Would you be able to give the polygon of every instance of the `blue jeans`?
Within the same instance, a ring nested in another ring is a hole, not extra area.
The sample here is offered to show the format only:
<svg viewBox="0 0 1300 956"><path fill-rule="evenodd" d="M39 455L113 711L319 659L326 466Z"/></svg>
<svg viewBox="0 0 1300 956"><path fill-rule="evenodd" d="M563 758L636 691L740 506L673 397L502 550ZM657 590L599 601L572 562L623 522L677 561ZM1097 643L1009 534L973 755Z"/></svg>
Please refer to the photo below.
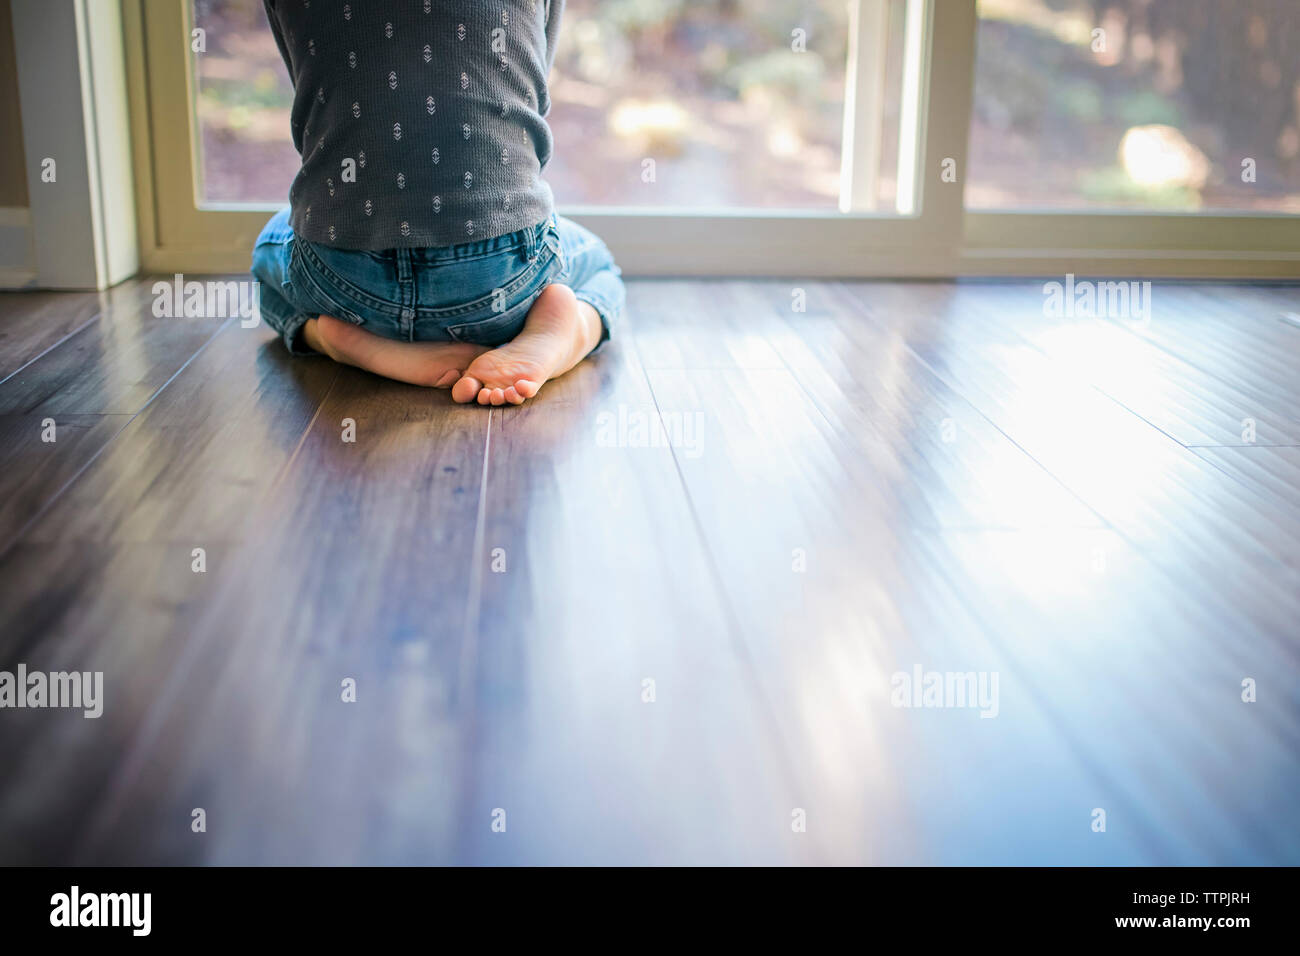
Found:
<svg viewBox="0 0 1300 956"><path fill-rule="evenodd" d="M496 238L449 247L368 251L335 249L295 237L285 209L270 219L259 237L253 253L252 273L260 283L261 315L294 354L314 354L300 338L304 322L323 313L351 322L377 335L400 341L465 342L490 346L501 345L519 334L532 303L549 283L564 283L599 313L603 328L601 343L608 340L624 306L625 292L618 268L605 244L587 229L556 215L539 225Z"/></svg>

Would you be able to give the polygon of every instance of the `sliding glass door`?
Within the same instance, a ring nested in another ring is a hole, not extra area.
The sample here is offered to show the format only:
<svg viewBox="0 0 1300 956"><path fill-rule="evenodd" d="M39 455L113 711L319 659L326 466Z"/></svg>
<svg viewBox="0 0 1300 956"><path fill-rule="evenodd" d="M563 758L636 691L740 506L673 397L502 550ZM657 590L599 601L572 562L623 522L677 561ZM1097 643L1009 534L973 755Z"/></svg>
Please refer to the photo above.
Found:
<svg viewBox="0 0 1300 956"><path fill-rule="evenodd" d="M1300 6L1266 0L706 0L569 0L551 84L556 153L546 172L562 211L600 230L632 274L945 275L1083 269L1089 263L1161 271L1291 274L1300 244L1300 140L1294 43ZM270 212L284 204L299 161L288 136L291 89L259 0L125 0L144 260L148 269L206 271L245 269L251 243Z"/></svg>

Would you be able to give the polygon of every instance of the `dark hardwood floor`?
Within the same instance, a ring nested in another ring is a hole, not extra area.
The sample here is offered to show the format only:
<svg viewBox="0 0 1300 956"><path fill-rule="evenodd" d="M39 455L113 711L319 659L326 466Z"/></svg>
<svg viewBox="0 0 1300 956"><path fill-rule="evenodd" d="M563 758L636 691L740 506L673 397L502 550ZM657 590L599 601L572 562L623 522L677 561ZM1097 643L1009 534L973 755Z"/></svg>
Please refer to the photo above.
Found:
<svg viewBox="0 0 1300 956"><path fill-rule="evenodd" d="M0 670L104 672L103 717L56 709L0 709L0 863L687 863L1300 864L1300 328L1281 319L1300 304L1300 287L1154 283L1150 320L1046 318L1042 282L921 283L634 281L620 339L523 408L483 409L316 359L290 360L268 331L225 318L155 318L146 278L100 294L0 294ZM896 707L895 675L920 671L998 680L992 706Z"/></svg>

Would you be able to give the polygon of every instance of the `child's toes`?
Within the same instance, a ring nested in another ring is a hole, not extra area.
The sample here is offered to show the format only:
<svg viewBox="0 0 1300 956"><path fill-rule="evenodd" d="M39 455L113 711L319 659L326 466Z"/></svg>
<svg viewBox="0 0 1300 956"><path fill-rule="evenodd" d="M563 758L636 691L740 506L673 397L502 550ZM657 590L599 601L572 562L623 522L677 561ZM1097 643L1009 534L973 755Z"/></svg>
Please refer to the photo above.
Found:
<svg viewBox="0 0 1300 956"><path fill-rule="evenodd" d="M539 389L539 384L529 380L521 379L515 383L514 390L525 399L534 397L537 393Z"/></svg>
<svg viewBox="0 0 1300 956"><path fill-rule="evenodd" d="M490 399L492 406L500 406L505 404L504 390L500 388L493 388L491 391Z"/></svg>
<svg viewBox="0 0 1300 956"><path fill-rule="evenodd" d="M474 400L482 388L481 383L473 377L466 375L458 380L452 387L452 399L458 403L468 403Z"/></svg>
<svg viewBox="0 0 1300 956"><path fill-rule="evenodd" d="M526 399L518 393L514 386L510 386L504 390L505 398L508 403L515 405L521 405Z"/></svg>
<svg viewBox="0 0 1300 956"><path fill-rule="evenodd" d="M490 405L491 389L484 387L479 391L477 399L478 404L483 405Z"/></svg>

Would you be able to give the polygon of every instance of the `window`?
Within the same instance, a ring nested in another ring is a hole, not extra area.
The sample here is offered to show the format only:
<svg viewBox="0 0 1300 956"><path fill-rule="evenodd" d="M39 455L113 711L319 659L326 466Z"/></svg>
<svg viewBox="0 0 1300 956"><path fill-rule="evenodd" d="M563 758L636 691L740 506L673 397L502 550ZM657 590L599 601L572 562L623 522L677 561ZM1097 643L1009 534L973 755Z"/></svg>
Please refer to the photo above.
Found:
<svg viewBox="0 0 1300 956"><path fill-rule="evenodd" d="M602 233L629 274L833 276L934 276L1007 274L1300 276L1300 63L1292 54L1300 40L1300 4L1278 0L568 0L552 84L556 153L546 172L562 210ZM121 0L126 31L142 262L153 271L232 271L247 268L250 247L271 209L283 204L299 162L288 137L289 84L259 0ZM191 49L195 29L203 29L205 52Z"/></svg>
<svg viewBox="0 0 1300 956"><path fill-rule="evenodd" d="M203 30L204 51L192 51L196 92L195 113L198 136L197 194L201 202L247 202L283 205L287 200L290 185L301 161L289 137L289 116L293 93L289 77L270 29L261 0L193 0L193 27Z"/></svg>
<svg viewBox="0 0 1300 956"><path fill-rule="evenodd" d="M986 209L1073 210L1118 209L1192 211L1217 209L1300 213L1300 66L1300 3L1263 0L980 0L967 206Z"/></svg>
<svg viewBox="0 0 1300 956"><path fill-rule="evenodd" d="M792 0L632 3L574 0L566 5L564 33L552 78L552 115L558 150L546 174L559 200L586 205L836 208L839 198L847 49L847 5L837 1L809 3Z"/></svg>
<svg viewBox="0 0 1300 956"><path fill-rule="evenodd" d="M566 205L694 208L892 209L896 204L899 113L906 4L901 0L654 0L568 0L551 86L551 124L558 148L545 173L559 202ZM299 162L288 135L292 89L259 0L193 0L193 24L204 31L206 49L193 55L199 152L198 193L200 202L283 203ZM871 72L871 136L858 135L859 148L870 150L868 184L848 196L843 151L848 93L851 25L870 50L857 69Z"/></svg>

